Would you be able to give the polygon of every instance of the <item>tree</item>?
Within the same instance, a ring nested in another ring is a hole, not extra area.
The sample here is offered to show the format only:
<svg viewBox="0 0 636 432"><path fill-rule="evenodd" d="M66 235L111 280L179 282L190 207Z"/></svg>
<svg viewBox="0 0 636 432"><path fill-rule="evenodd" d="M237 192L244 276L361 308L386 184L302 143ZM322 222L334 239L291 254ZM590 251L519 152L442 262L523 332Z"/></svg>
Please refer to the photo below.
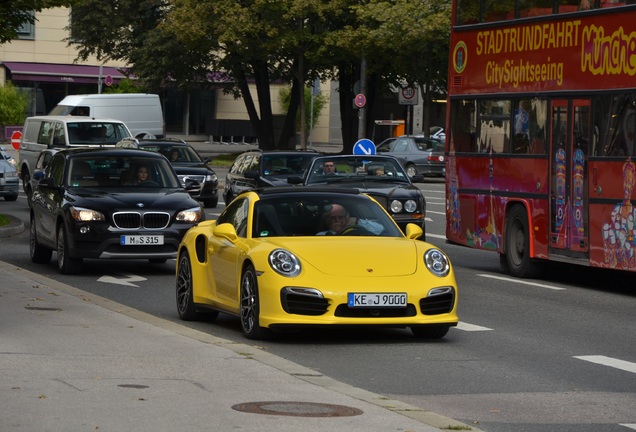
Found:
<svg viewBox="0 0 636 432"><path fill-rule="evenodd" d="M0 21L2 25L0 28L0 45L17 38L20 27L27 23L31 24L35 24L35 13L47 8L61 6L70 6L72 0L13 0L0 2Z"/></svg>
<svg viewBox="0 0 636 432"><path fill-rule="evenodd" d="M304 90L315 78L338 80L344 152L350 151L357 135L357 113L353 108L354 85L360 78L360 60L364 55L368 64L367 110L373 110L376 98L392 84L407 82L432 88L434 83L445 78L450 16L450 0L243 0L172 0L169 4L159 0L105 2L94 0L77 0L77 4L73 9L70 44L78 44L81 59L86 59L89 55L126 61L133 66L131 71L149 86L175 85L187 89L210 85L221 85L224 91L242 99L261 147L265 149L289 148L298 110L304 111ZM274 83L288 84L293 89L281 134L276 138L270 87ZM366 129L368 134L373 119L369 117ZM251 93L251 83L256 88L255 95Z"/></svg>
<svg viewBox="0 0 636 432"><path fill-rule="evenodd" d="M317 123L323 108L327 100L321 93L313 96L313 110L311 109L305 110L305 124L306 136L310 136L312 127L315 127ZM289 88L281 88L279 93L281 97L281 103L284 109L288 111L293 91ZM296 132L301 132L302 130L300 119L302 118L299 112L295 120ZM311 100L312 98L311 91L312 93L312 88L305 88L304 95L306 100Z"/></svg>

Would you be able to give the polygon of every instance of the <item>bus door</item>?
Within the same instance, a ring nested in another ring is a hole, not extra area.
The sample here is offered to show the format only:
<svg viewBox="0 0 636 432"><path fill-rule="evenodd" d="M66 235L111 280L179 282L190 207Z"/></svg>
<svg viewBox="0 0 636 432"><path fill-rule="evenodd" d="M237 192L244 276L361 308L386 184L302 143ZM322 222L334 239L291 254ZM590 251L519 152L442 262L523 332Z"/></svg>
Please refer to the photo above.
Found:
<svg viewBox="0 0 636 432"><path fill-rule="evenodd" d="M552 254L581 258L589 257L588 194L588 153L590 146L590 100L568 100L561 99L551 101L551 133L550 156L551 176L550 197L551 201L549 246Z"/></svg>

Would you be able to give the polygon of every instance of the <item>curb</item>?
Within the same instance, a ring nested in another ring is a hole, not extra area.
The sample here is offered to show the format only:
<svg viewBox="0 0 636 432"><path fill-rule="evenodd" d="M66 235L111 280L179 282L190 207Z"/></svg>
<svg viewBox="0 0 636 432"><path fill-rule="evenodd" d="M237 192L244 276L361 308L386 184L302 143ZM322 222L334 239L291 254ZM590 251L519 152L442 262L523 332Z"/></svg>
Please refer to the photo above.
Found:
<svg viewBox="0 0 636 432"><path fill-rule="evenodd" d="M25 229L23 222L19 219L11 215L5 214L3 215L10 219L10 223L4 226L0 227L0 238L9 237L23 232Z"/></svg>

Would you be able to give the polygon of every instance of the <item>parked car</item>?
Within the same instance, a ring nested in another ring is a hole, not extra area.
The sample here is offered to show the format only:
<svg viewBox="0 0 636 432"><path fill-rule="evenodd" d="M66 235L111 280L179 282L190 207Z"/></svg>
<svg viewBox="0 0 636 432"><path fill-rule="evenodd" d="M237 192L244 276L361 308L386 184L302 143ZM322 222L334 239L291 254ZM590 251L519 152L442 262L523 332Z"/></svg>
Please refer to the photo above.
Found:
<svg viewBox="0 0 636 432"><path fill-rule="evenodd" d="M218 177L214 170L209 167L210 159L205 159L200 156L195 149L182 140L160 139L145 139L134 140L136 148L160 153L167 157L175 170L179 178L184 185L187 180L192 180L197 182L189 190L190 195L197 200L203 203L204 207L211 208L217 207L218 201Z"/></svg>
<svg viewBox="0 0 636 432"><path fill-rule="evenodd" d="M176 257L179 243L186 231L204 219L205 215L199 203L184 189L170 163L161 155L143 150L112 148L77 148L56 152L38 182L34 186L31 200L29 241L31 260L36 263L49 263L53 251L57 251L57 265L62 274L79 273L84 258L105 259L146 259L156 264ZM143 181L135 180L135 173L145 171L148 177Z"/></svg>
<svg viewBox="0 0 636 432"><path fill-rule="evenodd" d="M276 329L312 326L370 326L409 327L417 338L442 338L457 321L457 287L450 261L443 251L429 243L414 240L422 234L419 225L409 223L405 236L384 209L368 196L352 189L280 187L247 191L231 202L216 221L205 221L188 231L180 245L177 263L176 300L178 314L182 320L215 319L220 312L240 316L241 330L248 339L265 339ZM351 222L334 235L315 235L323 231L335 209L346 210ZM359 224L363 219L380 228L372 233Z"/></svg>
<svg viewBox="0 0 636 432"><path fill-rule="evenodd" d="M302 150L294 151L273 151L251 150L241 154L237 157L227 173L224 186L224 201L227 205L241 192L257 188L279 186L288 186L287 178L292 176L303 177L313 158L320 156L319 152Z"/></svg>
<svg viewBox="0 0 636 432"><path fill-rule="evenodd" d="M47 149L41 151L37 159L33 168L33 173L30 177L26 184L23 188L27 196L27 202L30 207L31 204L31 199L34 187L36 186L40 179L44 174L46 168L52 159L54 154L60 150L53 148Z"/></svg>
<svg viewBox="0 0 636 432"><path fill-rule="evenodd" d="M10 164L6 159L0 159L0 195L7 201L16 201L19 193L19 178L18 173L14 165Z"/></svg>
<svg viewBox="0 0 636 432"><path fill-rule="evenodd" d="M17 163L14 157L8 152L6 150L3 146L0 146L0 159L3 159L10 163L13 166L17 168Z"/></svg>
<svg viewBox="0 0 636 432"><path fill-rule="evenodd" d="M426 202L421 190L414 185L396 158L384 155L340 155L336 156L322 156L314 159L305 178L290 178L291 183L301 183L306 186L315 187L325 186L343 188L353 188L371 195L385 208L405 233L408 223L416 223L423 231L421 240L425 240L425 224ZM327 172L333 164L335 172L331 174ZM422 181L421 176L415 176L413 180Z"/></svg>
<svg viewBox="0 0 636 432"><path fill-rule="evenodd" d="M377 154L387 154L396 157L400 162L404 168L407 174L411 178L418 174L425 176L445 176L445 145L443 141L437 139L416 135L403 135L405 136L393 137L385 140L377 146Z"/></svg>

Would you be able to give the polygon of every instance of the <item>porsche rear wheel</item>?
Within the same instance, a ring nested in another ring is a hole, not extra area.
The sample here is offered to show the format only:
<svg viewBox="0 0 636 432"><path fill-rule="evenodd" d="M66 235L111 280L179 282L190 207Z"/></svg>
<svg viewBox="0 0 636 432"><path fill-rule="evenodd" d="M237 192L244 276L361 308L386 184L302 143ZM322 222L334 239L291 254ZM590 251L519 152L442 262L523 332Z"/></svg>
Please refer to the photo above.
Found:
<svg viewBox="0 0 636 432"><path fill-rule="evenodd" d="M82 258L78 258L70 257L68 253L69 249L66 232L63 224L59 226L57 234L57 258L58 268L61 274L78 274L81 270L83 261Z"/></svg>
<svg viewBox="0 0 636 432"><path fill-rule="evenodd" d="M450 328L449 326L439 325L425 325L421 326L411 326L411 330L415 337L419 338L428 339L440 339L444 337L448 332Z"/></svg>
<svg viewBox="0 0 636 432"><path fill-rule="evenodd" d="M255 269L252 265L248 265L245 269L242 275L240 289L240 315L242 330L245 336L249 339L261 340L268 338L271 332L270 330L259 325L260 309L259 293Z"/></svg>

